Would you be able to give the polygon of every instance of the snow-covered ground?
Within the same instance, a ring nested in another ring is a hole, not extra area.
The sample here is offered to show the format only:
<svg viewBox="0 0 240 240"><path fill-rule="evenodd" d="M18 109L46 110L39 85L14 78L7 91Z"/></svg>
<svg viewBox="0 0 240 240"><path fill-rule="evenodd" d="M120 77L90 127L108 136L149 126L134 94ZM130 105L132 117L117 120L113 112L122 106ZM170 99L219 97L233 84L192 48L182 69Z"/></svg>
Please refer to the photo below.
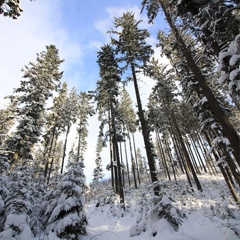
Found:
<svg viewBox="0 0 240 240"><path fill-rule="evenodd" d="M149 239L160 240L235 240L240 239L240 212L233 201L231 200L229 192L224 181L221 176L213 177L209 175L203 175L199 177L204 189L202 193L196 190L192 193L185 194L179 193L184 189L186 184L186 180L180 180L178 184L172 183L167 183L170 187L166 192L176 201L173 205L185 213L187 218L183 220L183 223L176 232L171 225L164 219L159 219L156 221L152 221L152 225L138 235L130 237L130 229L136 222L139 206L143 192L147 188L142 185L140 189L136 190L128 190L126 194L126 210L123 214L117 203L113 204L108 204L96 207L97 200L97 196L87 205L88 217L88 224L87 229L88 235L81 238L84 240L113 240L118 239L145 240ZM154 228L157 233L154 237L152 234Z"/></svg>

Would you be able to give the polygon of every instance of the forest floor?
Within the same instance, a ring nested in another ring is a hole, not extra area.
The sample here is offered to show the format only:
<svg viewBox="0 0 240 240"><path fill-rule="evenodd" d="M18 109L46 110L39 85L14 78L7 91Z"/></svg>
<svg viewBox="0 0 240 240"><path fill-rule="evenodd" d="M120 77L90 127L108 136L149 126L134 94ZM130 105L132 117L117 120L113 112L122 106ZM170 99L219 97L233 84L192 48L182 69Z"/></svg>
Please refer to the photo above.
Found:
<svg viewBox="0 0 240 240"><path fill-rule="evenodd" d="M141 234L130 237L130 228L136 224L136 219L139 219L139 207L143 202L141 198L146 195L146 185L142 184L139 189L131 189L125 190L125 204L126 209L123 213L118 203L101 204L97 208L96 205L101 197L95 195L95 200L91 200L87 205L87 212L88 218L87 233L89 234L81 239L86 240L113 240L117 239L128 240L146 240L150 239L157 240L204 240L208 239L215 240L236 240L240 239L240 211L230 196L230 193L223 178L219 175L214 177L203 173L199 178L203 188L203 193L195 190L187 193L182 189L186 189L187 183L182 175L177 183L170 181L169 186L165 192L174 200L173 205L186 215L182 223L177 231L164 219L156 219L149 224L144 231L138 232Z"/></svg>

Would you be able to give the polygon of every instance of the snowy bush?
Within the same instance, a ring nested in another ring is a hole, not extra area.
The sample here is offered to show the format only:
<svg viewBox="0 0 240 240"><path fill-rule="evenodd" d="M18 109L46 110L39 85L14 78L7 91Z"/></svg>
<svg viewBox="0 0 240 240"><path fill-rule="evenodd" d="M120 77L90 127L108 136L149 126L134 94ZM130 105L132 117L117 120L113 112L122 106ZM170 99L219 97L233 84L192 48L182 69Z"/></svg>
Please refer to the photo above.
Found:
<svg viewBox="0 0 240 240"><path fill-rule="evenodd" d="M166 220L168 224L173 230L177 231L182 223L184 218L187 216L172 204L173 200L166 195L166 193L161 190L163 188L160 184L160 193L159 196L155 196L146 201L146 199L142 201L140 206L138 207L137 212L136 224L133 225L130 229L130 237L141 234L142 231L148 230L152 236L156 236L158 232L158 222L161 221ZM167 186L163 183L164 187Z"/></svg>

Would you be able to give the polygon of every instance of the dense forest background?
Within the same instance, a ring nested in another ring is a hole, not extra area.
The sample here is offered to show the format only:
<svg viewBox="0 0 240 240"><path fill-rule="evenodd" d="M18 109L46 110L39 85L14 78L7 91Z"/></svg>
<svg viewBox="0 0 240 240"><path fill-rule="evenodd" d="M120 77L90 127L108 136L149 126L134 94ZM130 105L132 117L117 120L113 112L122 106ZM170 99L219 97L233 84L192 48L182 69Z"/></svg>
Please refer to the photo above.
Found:
<svg viewBox="0 0 240 240"><path fill-rule="evenodd" d="M240 106L239 102L240 92L240 28L239 1L189 1L179 0L166 1L142 0L142 11L147 11L149 24L155 24L154 20L158 14L163 14L170 30L158 32L157 39L161 54L169 60L169 64L163 64L154 55L154 47L148 41L150 34L148 30L141 27L141 20L137 20L133 12L126 12L120 17L113 19L114 27L107 32L111 40L108 44L103 45L96 55L99 68L95 89L87 92L78 92L76 88L69 89L67 83L61 81L63 74L60 67L64 60L59 58L59 49L54 45L48 45L45 50L37 54L36 60L25 65L22 70L22 79L11 95L5 97L10 100L8 107L0 110L0 183L0 239L31 239L44 231L44 237L56 236L61 239L80 239L82 235L86 235L87 216L84 210L85 196L92 197L96 194L103 178L105 167L110 171L110 192L119 196L119 207L123 212L127 210L125 198L127 188L138 188L147 183L151 183L152 195L159 200L151 203L158 213L157 217L167 219L176 232L186 215L169 201L161 181L177 182L184 177L187 182L189 191L204 193L205 189L198 177L204 174L214 177L221 175L228 189L223 197L231 199L234 206L239 207L240 165L240 142L239 138L240 126ZM84 166L88 157L85 153L88 146L88 121L96 113L98 117L99 130L96 134L96 156L92 183L88 187L84 173ZM0 2L0 17L9 17L17 20L21 12L20 1L4 0ZM149 96L147 106L143 105L138 83L145 77L154 80L155 84ZM71 143L71 150L67 152L70 130L74 127L78 138ZM105 147L109 153L109 165L103 166L101 154ZM139 148L136 143L136 134L139 129L142 134L144 148ZM134 86L135 96L131 96L127 90L130 83ZM135 227L131 231L132 236L140 234ZM134 97L137 104L133 104Z"/></svg>

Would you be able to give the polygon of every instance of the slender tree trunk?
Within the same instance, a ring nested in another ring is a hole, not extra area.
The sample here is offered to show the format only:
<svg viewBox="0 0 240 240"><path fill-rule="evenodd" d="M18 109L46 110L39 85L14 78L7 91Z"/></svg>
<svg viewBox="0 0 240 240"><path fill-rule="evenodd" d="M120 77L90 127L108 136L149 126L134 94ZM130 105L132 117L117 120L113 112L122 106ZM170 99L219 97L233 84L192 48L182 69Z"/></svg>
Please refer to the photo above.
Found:
<svg viewBox="0 0 240 240"><path fill-rule="evenodd" d="M190 168L194 179L196 184L199 191L202 191L202 187L200 182L197 176L191 161L187 151L186 147L182 138L182 136L179 128L176 121L174 114L171 112L170 112L171 114L171 118L173 121L174 126L176 131L177 131L177 133L179 140L180 143L184 154L188 164Z"/></svg>
<svg viewBox="0 0 240 240"><path fill-rule="evenodd" d="M202 159L200 155L199 151L194 140L193 139L193 135L190 133L189 132L190 136L190 140L193 147L195 151L196 155L198 158L199 163L201 170L204 170L207 174L207 169L206 169Z"/></svg>
<svg viewBox="0 0 240 240"><path fill-rule="evenodd" d="M120 158L122 166L123 164L123 160L122 151L122 147L121 142L119 142L120 154ZM122 175L123 189L125 186L125 182L124 169L122 169Z"/></svg>
<svg viewBox="0 0 240 240"><path fill-rule="evenodd" d="M111 176L112 188L115 189L114 182L115 178L114 173L113 158L113 150L112 141L112 137L110 133L109 136L110 140L109 138L110 150L110 156L111 172ZM110 110L108 110L108 118L109 128L109 132L111 132L111 123L110 123L111 121Z"/></svg>
<svg viewBox="0 0 240 240"><path fill-rule="evenodd" d="M117 138L115 122L113 111L114 111L113 108L112 101L110 100L111 117L112 128L113 136L113 144L115 152L115 160L117 163L118 187L120 199L120 203L124 203L124 199L123 186L121 172L121 165L120 161L118 145Z"/></svg>
<svg viewBox="0 0 240 240"><path fill-rule="evenodd" d="M183 168L181 159L180 154L180 152L176 138L173 132L172 133L172 129L170 129L170 133L173 140L174 147L177 157L180 167L181 171L183 174L185 173Z"/></svg>
<svg viewBox="0 0 240 240"><path fill-rule="evenodd" d="M199 146L203 154L206 164L207 167L209 172L211 173L212 171L213 175L216 175L216 171L215 170L213 165L212 167L212 162L213 162L212 158L210 154L208 156L206 149L206 145L205 147L201 138L200 133L199 134L196 128L194 128L194 134L197 140Z"/></svg>
<svg viewBox="0 0 240 240"><path fill-rule="evenodd" d="M167 172L168 179L171 180L170 174L168 168L166 159L163 148L160 137L158 132L156 132L158 142L159 148L162 154L162 155L163 169L164 167L166 174Z"/></svg>
<svg viewBox="0 0 240 240"><path fill-rule="evenodd" d="M49 166L49 157L52 151L53 142L55 137L55 126L54 129L53 133L51 137L50 145L49 149L48 147L45 155L44 153L45 157L43 157L47 159L46 160L44 168L44 176L46 179L47 175L47 174Z"/></svg>
<svg viewBox="0 0 240 240"><path fill-rule="evenodd" d="M129 147L131 159L132 169L134 180L134 184L136 190L137 188L136 174L135 167L135 163L133 155L132 143L131 142L129 129L127 129L128 133L127 137L128 136L129 143Z"/></svg>
<svg viewBox="0 0 240 240"><path fill-rule="evenodd" d="M168 154L169 158L173 173L174 177L174 179L177 183L177 180L175 170L173 165L173 161L170 149L168 142L167 143L166 138L165 140L166 150Z"/></svg>
<svg viewBox="0 0 240 240"><path fill-rule="evenodd" d="M165 168L164 157L162 151L162 149L160 147L159 138L159 134L157 130L155 129L156 138L156 142L158 153L159 158L158 163L159 161L159 167L161 171L161 168L163 172L166 179L168 177L167 174L167 172Z"/></svg>
<svg viewBox="0 0 240 240"><path fill-rule="evenodd" d="M240 203L240 199L234 187L227 174L225 171L225 170L221 163L220 162L219 167L226 182L231 193L231 194L233 197L235 201L239 206Z"/></svg>
<svg viewBox="0 0 240 240"><path fill-rule="evenodd" d="M135 69L133 64L131 64L131 67L134 85L136 97L137 101L139 118L141 123L142 131L145 147L146 152L148 160L148 163L150 171L151 181L153 182L157 182L158 180L156 171L154 158L152 150L152 145L150 142L150 133L149 131L147 122L145 120L144 114L140 97ZM159 195L159 186L156 186L154 190L155 195Z"/></svg>
<svg viewBox="0 0 240 240"><path fill-rule="evenodd" d="M163 11L165 15L166 19L170 26L174 35L175 35L176 41L181 45L181 49L188 63L188 65L195 77L204 94L208 101L209 106L211 107L211 111L213 112L216 119L220 124L222 128L223 134L226 138L227 137L234 151L233 152L235 158L239 165L240 167L240 148L239 150L240 142L239 137L230 122L228 118L223 111L208 85L204 76L194 60L194 59L190 51L187 47L177 28L174 24L170 14L167 9L166 5L165 4L162 0L159 0L160 3Z"/></svg>
<svg viewBox="0 0 240 240"><path fill-rule="evenodd" d="M132 133L132 137L133 141L134 150L136 162L136 167L138 179L139 185L141 184L139 171L139 167L137 155L135 141L134 133Z"/></svg>
<svg viewBox="0 0 240 240"><path fill-rule="evenodd" d="M60 173L62 174L63 172L64 164L66 153L67 142L68 136L70 129L70 124L68 124L66 133L64 147L63 151L63 155L62 160L61 169Z"/></svg>
<svg viewBox="0 0 240 240"><path fill-rule="evenodd" d="M54 157L53 156L52 157L49 170L48 175L47 183L49 183L51 174L52 172ZM57 137L56 137L53 149L53 154L52 155L54 155L55 153L56 148L57 144Z"/></svg>
<svg viewBox="0 0 240 240"><path fill-rule="evenodd" d="M239 205L240 200L238 194L237 194L233 184L232 183L229 177L221 163L219 164L218 165L228 187L233 197L237 204L238 203ZM209 136L204 132L205 137L210 147L211 147L211 142ZM213 150L213 154L216 161L218 161L219 158L216 153L214 149Z"/></svg>
<svg viewBox="0 0 240 240"><path fill-rule="evenodd" d="M126 141L124 141L125 156L126 159L127 171L128 178L129 186L131 186L130 176L129 167L128 159L127 152Z"/></svg>
<svg viewBox="0 0 240 240"><path fill-rule="evenodd" d="M113 165L114 175L115 185L114 183L115 187L115 193L119 194L120 193L119 186L119 177L117 163L117 156L115 144L116 144L114 137L115 136L112 136L112 140L113 156Z"/></svg>
<svg viewBox="0 0 240 240"><path fill-rule="evenodd" d="M80 158L80 154L81 140L81 134L79 129L78 137L78 141L77 154L77 160L79 163ZM80 126L80 123L79 124Z"/></svg>
<svg viewBox="0 0 240 240"><path fill-rule="evenodd" d="M189 154L192 160L193 165L195 168L197 174L201 175L201 173L199 169L192 150L191 148L191 144L187 141L189 140L186 140L186 144L188 151Z"/></svg>

